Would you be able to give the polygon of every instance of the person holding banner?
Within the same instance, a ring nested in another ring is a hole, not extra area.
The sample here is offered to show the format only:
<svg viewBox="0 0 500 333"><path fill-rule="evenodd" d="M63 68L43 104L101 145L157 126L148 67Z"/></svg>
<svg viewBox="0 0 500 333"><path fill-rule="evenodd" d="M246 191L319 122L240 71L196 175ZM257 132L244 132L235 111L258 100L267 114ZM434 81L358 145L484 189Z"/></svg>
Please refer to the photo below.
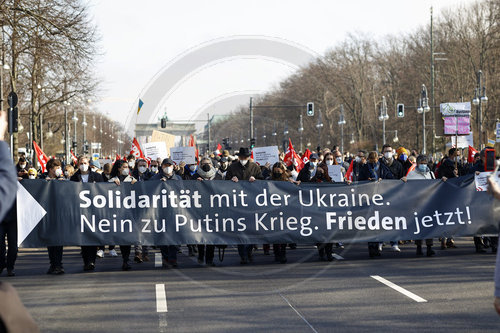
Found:
<svg viewBox="0 0 500 333"><path fill-rule="evenodd" d="M50 262L50 266L46 274L60 275L65 273L62 263L63 251L63 246L57 245L59 246L48 246L47 248ZM56 180L65 180L62 169L62 165L60 161L55 159L51 159L46 163L47 172L41 175L40 178L47 181Z"/></svg>
<svg viewBox="0 0 500 333"><path fill-rule="evenodd" d="M213 165L212 161L209 157L205 157L201 159L199 167L197 173L199 176L197 179L198 181L223 180L220 174L217 173L217 169ZM208 266L215 266L214 262L215 245L211 245L197 244L198 252L198 262L200 265L204 263Z"/></svg>
<svg viewBox="0 0 500 333"><path fill-rule="evenodd" d="M248 148L244 148L242 147L236 155L238 156L238 162L235 162L230 165L226 173L226 180L232 180L233 182L237 182L241 180L246 180L250 182L254 182L258 179L263 179L260 167L255 163L249 160L251 155L251 153ZM253 262L252 252L253 244L238 244L238 252L241 259L240 264L246 264L249 262Z"/></svg>
<svg viewBox="0 0 500 333"><path fill-rule="evenodd" d="M112 182L119 186L122 183L127 182L131 182L129 183L134 184L138 181L130 175L130 169L128 163L122 160L117 160L114 164L110 174L110 178L107 182ZM129 260L131 249L131 245L120 245L120 249L122 256L123 261L122 266L122 270L126 271L132 268L129 264Z"/></svg>
<svg viewBox="0 0 500 333"><path fill-rule="evenodd" d="M174 167L175 163L169 158L167 158L162 161L161 165L161 169L158 174L149 179L154 180L168 181L175 180L179 181L183 179L174 172ZM177 260L177 253L178 249L177 245L161 245L160 249L162 256L162 268L168 268L168 264L175 268L178 267Z"/></svg>
<svg viewBox="0 0 500 333"><path fill-rule="evenodd" d="M494 298L495 296L494 303L494 308L500 316L500 253L497 252L496 264L495 269L495 275L494 279L495 285ZM495 178L491 175L488 179L488 191L492 196L498 200L500 200L500 187Z"/></svg>
<svg viewBox="0 0 500 333"><path fill-rule="evenodd" d="M132 176L138 181L145 181L152 177L154 174L149 171L147 161L143 159L139 159L136 164L136 166L133 170L132 172Z"/></svg>
<svg viewBox="0 0 500 333"><path fill-rule="evenodd" d="M90 170L89 162L89 158L86 156L80 156L78 159L78 171L69 179L74 182L93 183L102 182L104 181L101 175ZM82 257L84 264L84 271L95 271L95 263L97 252L97 246L82 246L81 249Z"/></svg>

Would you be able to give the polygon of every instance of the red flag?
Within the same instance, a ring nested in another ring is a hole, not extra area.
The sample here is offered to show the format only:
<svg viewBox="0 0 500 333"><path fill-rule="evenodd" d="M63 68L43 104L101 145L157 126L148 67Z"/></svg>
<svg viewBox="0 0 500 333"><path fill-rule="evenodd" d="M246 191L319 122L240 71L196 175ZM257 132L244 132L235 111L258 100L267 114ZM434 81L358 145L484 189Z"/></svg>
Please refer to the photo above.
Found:
<svg viewBox="0 0 500 333"><path fill-rule="evenodd" d="M299 171L304 167L304 163L300 157L295 151L292 144L291 139L289 139L289 145L284 158L284 162L287 166L294 165L297 171Z"/></svg>
<svg viewBox="0 0 500 333"><path fill-rule="evenodd" d="M35 141L33 141L33 145L35 149L36 155L37 155L38 161L41 166L42 173L46 172L46 165L48 161L48 157L46 155L40 148Z"/></svg>
<svg viewBox="0 0 500 333"><path fill-rule="evenodd" d="M199 154L198 149L197 149L195 140L192 134L191 133L189 141L188 146L193 147L195 147L195 156L197 160L199 156Z"/></svg>
<svg viewBox="0 0 500 333"><path fill-rule="evenodd" d="M120 158L122 157L118 154L116 154L115 157L115 161L122 159Z"/></svg>
<svg viewBox="0 0 500 333"><path fill-rule="evenodd" d="M469 163L473 163L474 161L474 157L477 152L478 154L478 151L473 148L473 147L469 145L468 149L468 153L467 162Z"/></svg>
<svg viewBox="0 0 500 333"><path fill-rule="evenodd" d="M405 176L407 177L409 173L413 171L413 169L414 171L416 167L416 163L412 163L411 167L409 168Z"/></svg>
<svg viewBox="0 0 500 333"><path fill-rule="evenodd" d="M221 155L222 154L221 150L222 152L222 147L220 143L217 145L217 147L215 152L217 155Z"/></svg>
<svg viewBox="0 0 500 333"><path fill-rule="evenodd" d="M348 170L346 172L345 176L345 180L353 182L352 181L353 167L354 159L353 159L350 164Z"/></svg>
<svg viewBox="0 0 500 333"><path fill-rule="evenodd" d="M75 155L71 149L70 151L72 160L73 160L74 165L77 165L78 161L78 159Z"/></svg>
<svg viewBox="0 0 500 333"><path fill-rule="evenodd" d="M142 158L140 159L145 159L145 157L136 138L134 137L132 144L132 148L130 152L130 154L134 155L136 158L137 159Z"/></svg>
<svg viewBox="0 0 500 333"><path fill-rule="evenodd" d="M310 154L311 156L311 151L307 148L302 157L303 162L305 163L309 162Z"/></svg>

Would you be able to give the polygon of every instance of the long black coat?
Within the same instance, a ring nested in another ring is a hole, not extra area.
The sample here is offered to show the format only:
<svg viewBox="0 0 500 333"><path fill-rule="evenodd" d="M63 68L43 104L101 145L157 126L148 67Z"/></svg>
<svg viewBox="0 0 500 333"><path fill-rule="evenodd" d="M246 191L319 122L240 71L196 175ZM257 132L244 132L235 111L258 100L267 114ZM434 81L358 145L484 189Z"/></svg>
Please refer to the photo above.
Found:
<svg viewBox="0 0 500 333"><path fill-rule="evenodd" d="M250 161L244 166L238 161L231 164L228 168L226 175L226 180L231 180L234 176L238 178L238 180L249 180L252 176L256 179L264 179L260 167L255 163Z"/></svg>
<svg viewBox="0 0 500 333"><path fill-rule="evenodd" d="M101 174L94 172L90 171L89 174L88 184L89 183L105 182ZM82 182L81 172L79 169L70 179L71 181L78 182Z"/></svg>
<svg viewBox="0 0 500 333"><path fill-rule="evenodd" d="M17 191L17 180L14 166L10 158L10 151L6 143L0 140L0 207L0 223L11 208L15 199Z"/></svg>

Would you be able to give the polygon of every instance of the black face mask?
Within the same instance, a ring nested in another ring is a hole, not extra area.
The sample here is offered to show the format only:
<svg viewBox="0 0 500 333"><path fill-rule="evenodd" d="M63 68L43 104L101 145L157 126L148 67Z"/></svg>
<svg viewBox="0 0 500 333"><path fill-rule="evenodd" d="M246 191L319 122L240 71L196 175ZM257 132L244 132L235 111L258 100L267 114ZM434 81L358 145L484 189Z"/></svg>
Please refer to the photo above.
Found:
<svg viewBox="0 0 500 333"><path fill-rule="evenodd" d="M209 164L206 164L202 165L201 169L205 172L207 172L211 170L211 168Z"/></svg>
<svg viewBox="0 0 500 333"><path fill-rule="evenodd" d="M282 176L282 172L273 172L274 178L280 178Z"/></svg>

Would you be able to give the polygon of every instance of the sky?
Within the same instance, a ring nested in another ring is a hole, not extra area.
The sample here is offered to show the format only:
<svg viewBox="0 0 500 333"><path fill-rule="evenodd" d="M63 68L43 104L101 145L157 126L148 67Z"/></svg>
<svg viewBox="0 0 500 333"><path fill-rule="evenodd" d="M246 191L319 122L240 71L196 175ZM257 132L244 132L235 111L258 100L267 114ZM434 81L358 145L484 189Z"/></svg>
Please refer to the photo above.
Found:
<svg viewBox="0 0 500 333"><path fill-rule="evenodd" d="M429 23L431 5L436 18L443 9L473 2L468 0L352 0L348 1L328 0L307 1L303 0L206 1L112 0L89 0L90 13L101 35L100 46L103 54L97 58L96 71L102 80L100 99L95 102L95 110L108 114L111 118L124 124L127 119L134 122L138 99L143 96L155 78L194 49L236 36L253 36L257 38L268 38L293 44L313 54L321 55L344 40L349 33L363 33L377 40L389 34L405 34ZM249 96L269 91L297 69L297 65L263 56L245 57L241 56L215 61L186 74L172 89L167 91L159 104L154 105L155 117L166 113L169 119L183 120L206 117L207 112L213 114L228 113ZM229 102L218 104L214 102L226 96L233 96ZM144 100L145 106L152 107L148 100Z"/></svg>

